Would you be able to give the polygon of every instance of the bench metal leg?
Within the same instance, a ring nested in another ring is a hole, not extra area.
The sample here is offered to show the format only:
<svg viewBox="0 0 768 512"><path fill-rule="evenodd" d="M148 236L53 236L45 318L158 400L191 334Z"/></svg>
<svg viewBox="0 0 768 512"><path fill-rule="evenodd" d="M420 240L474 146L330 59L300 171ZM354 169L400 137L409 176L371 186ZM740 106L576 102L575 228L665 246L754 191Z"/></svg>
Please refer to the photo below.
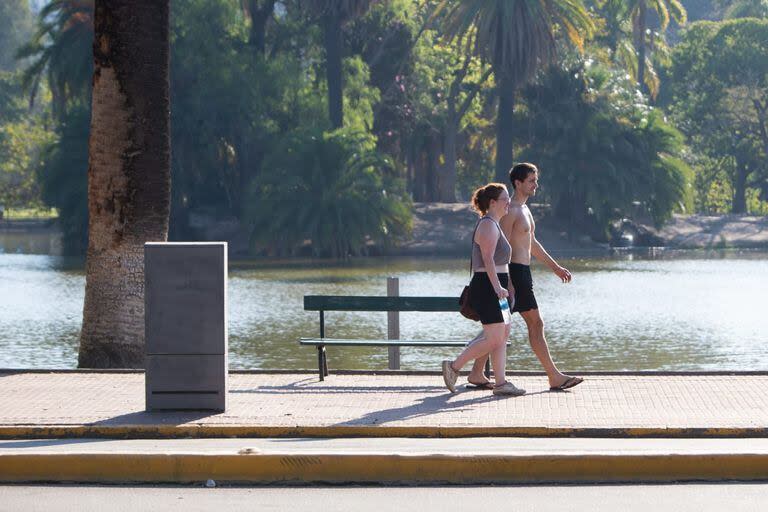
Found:
<svg viewBox="0 0 768 512"><path fill-rule="evenodd" d="M485 369L484 371L486 378L490 378L491 373L490 372L491 368L490 363L490 356L486 361L485 365Z"/></svg>
<svg viewBox="0 0 768 512"><path fill-rule="evenodd" d="M320 381L324 381L324 376L328 374L326 373L327 369L327 365L325 359L325 348L322 344L317 346L318 356L318 361L319 377Z"/></svg>
<svg viewBox="0 0 768 512"><path fill-rule="evenodd" d="M327 354L324 346L323 349L323 372L325 376L328 376L329 374L327 362Z"/></svg>

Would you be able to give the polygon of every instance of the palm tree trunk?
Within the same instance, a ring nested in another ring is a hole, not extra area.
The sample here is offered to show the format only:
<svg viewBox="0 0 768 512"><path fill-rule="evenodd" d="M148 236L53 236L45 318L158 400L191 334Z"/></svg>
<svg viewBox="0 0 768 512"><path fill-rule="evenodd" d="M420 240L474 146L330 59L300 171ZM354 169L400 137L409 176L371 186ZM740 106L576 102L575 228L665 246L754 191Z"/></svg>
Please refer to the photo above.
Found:
<svg viewBox="0 0 768 512"><path fill-rule="evenodd" d="M638 8L638 32L639 32L637 40L638 60L638 65L637 78L640 91L646 93L645 80L646 43L645 35L647 22L647 9L644 0L640 0Z"/></svg>
<svg viewBox="0 0 768 512"><path fill-rule="evenodd" d="M443 139L443 149L444 161L439 178L439 190L438 201L452 203L456 202L456 195L455 191L457 178L457 171L456 167L457 155L457 141L459 124L450 119L446 124Z"/></svg>
<svg viewBox="0 0 768 512"><path fill-rule="evenodd" d="M86 268L86 287L78 366L95 368L120 367L138 368L144 365L144 307L143 244L147 241L163 241L167 239L170 197L169 0L95 0L94 71L88 177L89 235Z"/></svg>
<svg viewBox="0 0 768 512"><path fill-rule="evenodd" d="M328 90L328 98L329 118L334 129L342 128L343 124L343 95L342 72L342 25L340 17L327 14L324 17L327 80Z"/></svg>
<svg viewBox="0 0 768 512"><path fill-rule="evenodd" d="M507 184L509 177L509 172L514 163L513 144L514 140L513 125L514 121L513 117L515 98L515 89L514 84L511 78L501 75L499 81L498 89L499 95L499 101L497 119L496 160L494 181Z"/></svg>

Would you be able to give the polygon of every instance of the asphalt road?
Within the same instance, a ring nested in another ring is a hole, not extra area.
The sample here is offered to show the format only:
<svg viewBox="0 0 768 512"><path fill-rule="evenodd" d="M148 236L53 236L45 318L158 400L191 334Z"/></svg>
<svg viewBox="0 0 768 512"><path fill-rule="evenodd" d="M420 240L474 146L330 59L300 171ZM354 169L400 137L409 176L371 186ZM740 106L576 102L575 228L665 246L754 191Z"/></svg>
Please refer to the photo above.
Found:
<svg viewBox="0 0 768 512"><path fill-rule="evenodd" d="M94 511L136 512L145 510L182 511L239 510L288 510L292 512L313 511L412 511L497 510L521 512L604 511L632 512L637 511L725 511L732 512L765 510L768 502L768 483L691 483L668 485L589 485L462 487L378 487L366 486L302 487L228 487L206 488L202 486L86 486L52 485L40 486L22 485L0 486L0 511L51 512L66 511L87 512Z"/></svg>

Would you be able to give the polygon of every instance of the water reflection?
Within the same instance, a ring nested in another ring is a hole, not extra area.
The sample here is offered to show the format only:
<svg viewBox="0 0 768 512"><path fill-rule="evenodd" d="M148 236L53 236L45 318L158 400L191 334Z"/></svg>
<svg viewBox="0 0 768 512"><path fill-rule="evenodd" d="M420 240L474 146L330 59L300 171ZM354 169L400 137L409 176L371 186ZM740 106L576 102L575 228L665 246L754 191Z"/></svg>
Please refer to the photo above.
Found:
<svg viewBox="0 0 768 512"><path fill-rule="evenodd" d="M554 358L566 370L660 370L751 369L768 370L768 349L765 340L768 324L765 308L768 296L768 254L764 251L658 251L618 251L610 255L578 254L564 262L574 273L574 282L565 286L541 266L533 268L536 290ZM469 277L465 259L396 259L370 259L337 264L309 261L283 263L231 262L229 289L230 367L235 368L315 368L315 350L297 345L297 337L318 335L318 313L302 311L304 294L385 295L387 276L399 276L402 295L457 295ZM82 263L49 256L0 254L0 367L75 367L78 337L81 319L84 284ZM451 313L402 313L401 337L419 339L468 339L475 334L479 326ZM386 313L333 312L326 314L328 337L386 337ZM330 348L329 361L332 368L386 369L386 348ZM515 316L509 362L510 369L536 370L540 368L528 345L523 321ZM440 360L456 353L455 349L402 349L403 369L436 369Z"/></svg>

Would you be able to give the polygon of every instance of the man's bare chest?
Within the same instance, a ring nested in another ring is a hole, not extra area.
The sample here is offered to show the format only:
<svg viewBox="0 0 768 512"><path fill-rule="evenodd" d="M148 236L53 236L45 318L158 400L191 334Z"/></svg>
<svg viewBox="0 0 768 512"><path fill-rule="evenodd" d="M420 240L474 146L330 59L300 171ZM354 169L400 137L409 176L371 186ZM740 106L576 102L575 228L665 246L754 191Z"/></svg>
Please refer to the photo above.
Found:
<svg viewBox="0 0 768 512"><path fill-rule="evenodd" d="M534 230L535 225L532 217L530 213L527 209L523 209L517 214L515 222L513 226L513 233L517 235L523 236L528 235Z"/></svg>

